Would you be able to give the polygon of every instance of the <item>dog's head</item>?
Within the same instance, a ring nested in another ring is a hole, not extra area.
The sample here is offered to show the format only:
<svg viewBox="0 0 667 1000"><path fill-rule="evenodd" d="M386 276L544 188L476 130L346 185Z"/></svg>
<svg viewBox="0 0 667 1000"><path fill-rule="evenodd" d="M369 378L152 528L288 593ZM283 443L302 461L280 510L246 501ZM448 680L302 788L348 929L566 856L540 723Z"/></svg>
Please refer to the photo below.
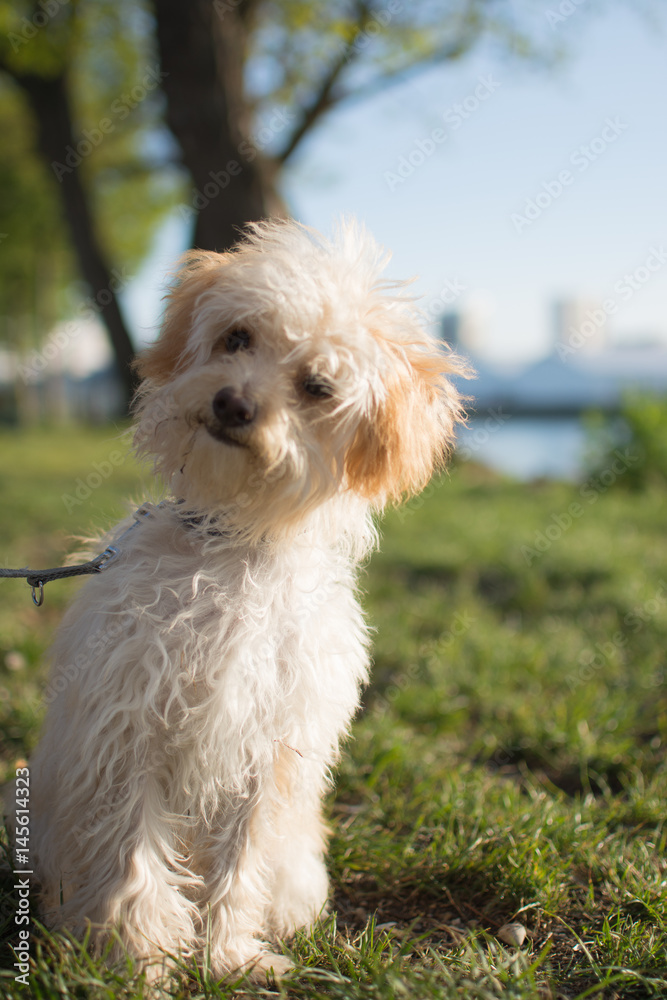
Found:
<svg viewBox="0 0 667 1000"><path fill-rule="evenodd" d="M337 495L356 494L378 508L421 490L446 455L460 411L460 398L446 376L465 370L461 361L425 335L412 301L379 277L388 259L371 239L354 224L343 225L333 243L295 222L273 221L251 225L241 242L228 253L191 252L186 256L169 299L161 335L137 363L143 381L139 396L137 442L139 454L154 456L156 467L189 509L227 518L231 526L256 537L295 525L312 509Z"/></svg>

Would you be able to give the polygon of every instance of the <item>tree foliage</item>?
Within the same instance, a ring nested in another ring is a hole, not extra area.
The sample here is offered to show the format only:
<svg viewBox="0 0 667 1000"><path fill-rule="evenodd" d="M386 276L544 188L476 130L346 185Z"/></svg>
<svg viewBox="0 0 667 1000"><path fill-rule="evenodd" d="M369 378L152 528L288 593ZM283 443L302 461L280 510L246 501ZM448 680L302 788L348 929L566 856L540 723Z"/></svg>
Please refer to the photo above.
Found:
<svg viewBox="0 0 667 1000"><path fill-rule="evenodd" d="M6 82L0 85L0 130L3 140L0 144L0 338L14 347L33 346L41 330L47 330L60 313L59 291L73 279L75 272L62 216L62 207L54 194L46 166L34 153L33 124L21 94Z"/></svg>
<svg viewBox="0 0 667 1000"><path fill-rule="evenodd" d="M67 73L75 134L79 140L73 152L63 145L61 158L44 166L42 201L59 204L59 182L64 172L79 169L85 181L102 243L112 265L135 269L146 252L156 225L176 200L183 176L173 170L174 144L162 121L164 102L159 86L151 77L148 88L141 83L152 69L159 81L158 58L152 36L152 17L146 5L128 0L86 0L35 4L5 1L0 3L0 51L8 77L34 73L48 79ZM35 147L34 129L28 121L25 130L31 138L8 150L12 141L2 144L19 171L25 163L32 171L41 159ZM31 116L18 87L7 88L6 104L15 116ZM44 24L33 22L37 13L57 8L57 13ZM86 137L99 138L101 120L110 122L97 145Z"/></svg>
<svg viewBox="0 0 667 1000"><path fill-rule="evenodd" d="M509 0L205 0L0 0L0 65L5 81L0 92L0 115L7 119L10 140L0 154L0 167L7 182L5 206L0 205L0 231L8 234L0 246L0 277L12 275L1 307L6 314L25 310L36 287L56 312L67 308L67 299L59 293L77 268L97 294L108 288L114 267L124 276L136 269L159 223L179 203L193 221L193 240L202 247L224 249L245 221L283 210L280 195L280 171L330 109L346 101L357 100L430 65L459 58L484 38L514 55L535 52L538 35ZM131 348L115 298L104 316L122 368L129 363ZM224 177L227 164L237 163L234 181L211 198L197 197L213 176ZM44 333L51 314L38 317Z"/></svg>

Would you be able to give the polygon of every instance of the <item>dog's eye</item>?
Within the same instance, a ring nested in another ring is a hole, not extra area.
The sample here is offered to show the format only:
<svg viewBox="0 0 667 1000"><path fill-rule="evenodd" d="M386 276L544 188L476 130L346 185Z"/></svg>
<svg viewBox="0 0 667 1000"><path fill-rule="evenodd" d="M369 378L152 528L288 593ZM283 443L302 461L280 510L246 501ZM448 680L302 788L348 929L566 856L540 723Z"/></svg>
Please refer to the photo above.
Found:
<svg viewBox="0 0 667 1000"><path fill-rule="evenodd" d="M235 353L240 350L247 350L250 346L251 336L245 329L234 329L224 337L223 342L226 351L231 354Z"/></svg>
<svg viewBox="0 0 667 1000"><path fill-rule="evenodd" d="M333 396L334 389L330 382L319 375L314 374L306 376L302 384L303 389L310 397L321 399L327 399Z"/></svg>

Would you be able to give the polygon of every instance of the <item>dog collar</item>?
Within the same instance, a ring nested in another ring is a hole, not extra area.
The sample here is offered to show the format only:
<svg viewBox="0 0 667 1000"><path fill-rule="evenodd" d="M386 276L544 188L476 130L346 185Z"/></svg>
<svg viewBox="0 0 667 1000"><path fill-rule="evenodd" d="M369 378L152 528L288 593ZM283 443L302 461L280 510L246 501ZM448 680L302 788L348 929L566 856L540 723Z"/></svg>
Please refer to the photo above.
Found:
<svg viewBox="0 0 667 1000"><path fill-rule="evenodd" d="M186 510L180 511L176 511L180 522L185 526L192 529L202 531L210 537L218 538L228 536L231 532L222 529L213 527L204 515L199 515ZM173 502L174 508L185 504L185 499L178 499Z"/></svg>

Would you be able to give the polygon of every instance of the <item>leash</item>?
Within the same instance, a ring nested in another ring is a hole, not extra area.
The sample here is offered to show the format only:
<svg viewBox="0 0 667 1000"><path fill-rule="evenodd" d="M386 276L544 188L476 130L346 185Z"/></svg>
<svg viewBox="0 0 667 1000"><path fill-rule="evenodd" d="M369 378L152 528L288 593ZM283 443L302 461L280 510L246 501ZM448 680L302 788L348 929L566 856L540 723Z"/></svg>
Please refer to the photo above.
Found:
<svg viewBox="0 0 667 1000"><path fill-rule="evenodd" d="M41 607L44 600L44 588L45 584L55 580L84 575L89 575L101 572L105 569L117 558L120 553L119 543L132 531L142 523L143 519L153 513L157 509L154 505L148 502L141 505L133 514L134 522L111 544L102 552L89 561L74 566L53 568L44 570L14 569L0 569L0 578L17 578L26 579L32 590L32 599L35 606Z"/></svg>

